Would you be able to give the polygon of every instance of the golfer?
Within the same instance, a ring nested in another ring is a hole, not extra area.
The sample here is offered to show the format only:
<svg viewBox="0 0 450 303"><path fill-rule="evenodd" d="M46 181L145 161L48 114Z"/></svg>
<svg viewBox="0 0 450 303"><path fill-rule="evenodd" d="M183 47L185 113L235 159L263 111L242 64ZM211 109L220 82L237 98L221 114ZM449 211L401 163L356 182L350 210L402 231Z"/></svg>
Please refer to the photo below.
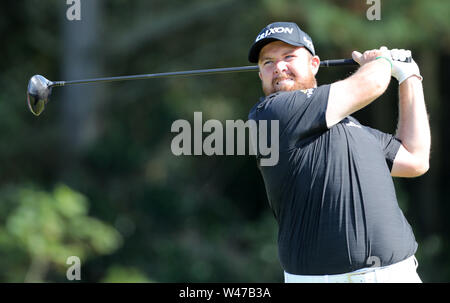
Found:
<svg viewBox="0 0 450 303"><path fill-rule="evenodd" d="M268 25L259 33L249 52L249 62L258 63L264 96L250 111L249 120L279 120L279 162L273 166L264 166L258 165L263 177L269 202L278 223L278 251L286 282L421 282L416 270L418 263L414 256L418 246L411 227L398 205L392 177L418 177L429 169L430 131L419 68L413 59L409 64L401 61L412 54L409 50L389 50L385 47L361 52L353 51L352 57L360 66L356 72L346 79L329 84L317 86L315 76L319 69L320 59L316 54L311 38L294 23L278 22ZM363 125L350 115L376 100L386 91L392 76L397 79L399 86L399 111L398 126L394 136Z"/></svg>

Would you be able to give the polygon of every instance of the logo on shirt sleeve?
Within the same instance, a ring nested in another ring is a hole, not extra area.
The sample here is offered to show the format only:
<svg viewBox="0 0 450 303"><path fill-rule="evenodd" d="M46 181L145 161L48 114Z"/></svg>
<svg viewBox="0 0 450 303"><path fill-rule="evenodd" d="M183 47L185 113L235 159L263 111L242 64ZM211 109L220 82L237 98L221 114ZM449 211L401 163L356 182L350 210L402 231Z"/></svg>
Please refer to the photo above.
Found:
<svg viewBox="0 0 450 303"><path fill-rule="evenodd" d="M351 127L354 127L361 128L361 126L357 124L352 121L350 121L344 124Z"/></svg>
<svg viewBox="0 0 450 303"><path fill-rule="evenodd" d="M311 97L314 91L314 88L311 88L307 89L299 90L301 91L308 96L307 97L307 98Z"/></svg>

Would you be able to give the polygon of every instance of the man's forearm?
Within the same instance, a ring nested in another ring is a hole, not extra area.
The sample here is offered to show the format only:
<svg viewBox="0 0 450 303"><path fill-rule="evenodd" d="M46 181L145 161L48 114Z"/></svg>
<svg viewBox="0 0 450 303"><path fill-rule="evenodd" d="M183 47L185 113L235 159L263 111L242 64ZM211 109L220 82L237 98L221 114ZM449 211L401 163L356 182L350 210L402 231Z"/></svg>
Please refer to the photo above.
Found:
<svg viewBox="0 0 450 303"><path fill-rule="evenodd" d="M430 128L424 98L422 83L417 76L412 76L400 84L399 89L399 122L396 137L402 141L402 145L413 155L422 162L428 164L430 152L431 140Z"/></svg>

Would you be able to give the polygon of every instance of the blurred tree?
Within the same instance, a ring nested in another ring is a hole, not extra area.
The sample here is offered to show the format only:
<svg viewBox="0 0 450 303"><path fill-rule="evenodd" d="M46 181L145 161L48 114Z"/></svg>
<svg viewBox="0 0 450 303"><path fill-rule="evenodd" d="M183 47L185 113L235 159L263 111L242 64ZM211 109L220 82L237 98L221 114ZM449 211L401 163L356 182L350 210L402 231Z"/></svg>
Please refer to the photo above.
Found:
<svg viewBox="0 0 450 303"><path fill-rule="evenodd" d="M119 233L113 228L94 218L88 216L88 203L85 197L64 185L59 185L50 193L31 187L4 187L0 193L0 219L2 223L0 229L0 250L2 267L1 280L12 282L45 282L50 271L64 274L68 268L66 261L69 256L77 256L83 262L95 256L113 253L121 244L122 239Z"/></svg>

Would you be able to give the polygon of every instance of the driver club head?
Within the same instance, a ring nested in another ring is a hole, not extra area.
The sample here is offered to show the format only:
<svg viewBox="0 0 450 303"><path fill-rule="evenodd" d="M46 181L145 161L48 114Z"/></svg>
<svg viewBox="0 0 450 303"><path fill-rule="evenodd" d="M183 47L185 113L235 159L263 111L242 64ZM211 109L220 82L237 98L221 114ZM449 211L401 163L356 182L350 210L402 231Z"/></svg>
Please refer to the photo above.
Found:
<svg viewBox="0 0 450 303"><path fill-rule="evenodd" d="M51 92L51 88L52 82L40 75L34 75L29 81L27 91L27 100L28 106L30 110L34 115L38 116L44 111L46 103L48 103Z"/></svg>

